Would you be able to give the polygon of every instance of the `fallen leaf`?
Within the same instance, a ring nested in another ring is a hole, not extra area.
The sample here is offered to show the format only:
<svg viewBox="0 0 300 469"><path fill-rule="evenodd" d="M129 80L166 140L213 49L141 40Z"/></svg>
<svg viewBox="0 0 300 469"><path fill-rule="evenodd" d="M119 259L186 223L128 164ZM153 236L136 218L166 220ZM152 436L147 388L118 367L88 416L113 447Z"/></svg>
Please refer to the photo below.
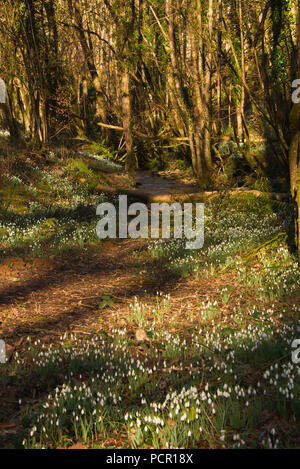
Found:
<svg viewBox="0 0 300 469"><path fill-rule="evenodd" d="M135 337L137 341L142 342L148 340L149 340L146 332L142 329L137 329L135 333Z"/></svg>
<svg viewBox="0 0 300 469"><path fill-rule="evenodd" d="M67 448L70 449L86 449L88 448L81 443L79 442Z"/></svg>
<svg viewBox="0 0 300 469"><path fill-rule="evenodd" d="M176 424L176 421L173 420L169 418L167 421L167 423L170 428L174 428Z"/></svg>
<svg viewBox="0 0 300 469"><path fill-rule="evenodd" d="M17 424L12 422L8 423L1 423L0 426L0 435L3 435L11 433L16 433L17 431Z"/></svg>
<svg viewBox="0 0 300 469"><path fill-rule="evenodd" d="M14 352L14 347L13 347L10 345L6 343L5 345L6 353L6 361L9 361L12 356Z"/></svg>

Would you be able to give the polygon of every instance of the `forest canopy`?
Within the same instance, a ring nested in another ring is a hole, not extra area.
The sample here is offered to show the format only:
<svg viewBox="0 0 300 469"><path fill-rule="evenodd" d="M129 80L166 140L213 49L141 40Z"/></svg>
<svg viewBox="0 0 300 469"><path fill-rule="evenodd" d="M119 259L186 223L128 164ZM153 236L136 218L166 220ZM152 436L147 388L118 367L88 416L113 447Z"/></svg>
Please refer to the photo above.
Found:
<svg viewBox="0 0 300 469"><path fill-rule="evenodd" d="M182 146L190 159L194 172L204 185L212 177L214 157L219 155L214 146L221 136L228 136L243 146L242 152L248 164L264 171L269 163L282 169L288 167L288 154L291 141L290 114L292 106L292 83L297 77L297 4L292 0L256 1L234 0L134 0L126 2L118 0L8 0L2 3L0 10L0 73L7 85L8 98L7 113L2 112L2 120L14 137L46 144L58 139L76 136L103 139L117 146L122 135L120 129L124 130L128 164L134 166L141 155L151 154L156 146ZM266 138L272 146L272 161L256 158L250 150L251 142Z"/></svg>

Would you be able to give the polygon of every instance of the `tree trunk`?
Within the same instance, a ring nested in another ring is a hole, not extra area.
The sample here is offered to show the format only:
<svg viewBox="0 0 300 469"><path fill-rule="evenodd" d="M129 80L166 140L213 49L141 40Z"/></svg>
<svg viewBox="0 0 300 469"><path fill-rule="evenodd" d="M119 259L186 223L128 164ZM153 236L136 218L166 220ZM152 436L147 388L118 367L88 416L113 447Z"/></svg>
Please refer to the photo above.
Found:
<svg viewBox="0 0 300 469"><path fill-rule="evenodd" d="M68 0L70 14L73 19L73 23L75 27L76 32L87 66L96 94L97 115L101 121L101 122L106 123L107 121L105 101L103 97L103 92L100 77L99 77L95 63L92 42L91 40L88 41L85 34L83 23L83 19L79 0L75 0L73 4L73 0ZM105 138L109 137L107 134L108 130L104 128L103 133Z"/></svg>
<svg viewBox="0 0 300 469"><path fill-rule="evenodd" d="M136 160L133 147L132 122L131 96L130 83L130 74L126 68L123 73L122 80L122 113L124 133L125 137L127 158L126 159L126 170L130 176L134 178L135 174L136 164Z"/></svg>
<svg viewBox="0 0 300 469"><path fill-rule="evenodd" d="M295 239L298 251L298 255L300 259L300 160L299 156L300 150L300 102L298 103L294 103L290 114L290 136L291 136L289 152L289 161L290 179L291 193L295 206ZM297 28L298 32L297 47L297 78L300 78L300 0L298 0L298 19Z"/></svg>

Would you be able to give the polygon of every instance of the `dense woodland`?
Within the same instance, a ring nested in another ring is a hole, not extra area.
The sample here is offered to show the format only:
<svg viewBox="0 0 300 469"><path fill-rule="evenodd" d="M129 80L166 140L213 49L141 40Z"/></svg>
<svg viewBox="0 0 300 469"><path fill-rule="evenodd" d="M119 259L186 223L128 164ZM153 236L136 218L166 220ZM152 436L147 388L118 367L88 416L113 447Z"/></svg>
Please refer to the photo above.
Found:
<svg viewBox="0 0 300 469"><path fill-rule="evenodd" d="M285 177L290 166L291 190L294 195L297 176L298 106L292 103L292 82L300 76L299 39L297 32L297 2L292 0L255 1L231 0L133 0L128 2L99 0L86 1L76 0L57 1L51 0L8 0L2 3L0 13L1 57L0 74L7 84L8 102L2 110L2 124L9 129L14 142L36 142L42 146L76 137L103 140L116 149L125 146L127 169L132 172L143 159L152 158L167 148L176 149L186 155L201 187L212 187L216 176L215 166L223 163L217 147L219 140L228 137L238 145L248 166L259 174L281 178ZM254 155L252 144L257 142L266 142L266 152L261 155Z"/></svg>
<svg viewBox="0 0 300 469"><path fill-rule="evenodd" d="M0 77L6 85L5 102L0 103L0 448L27 448L300 448L300 392L298 356L291 355L295 338L299 339L300 293L300 0L2 0L0 6ZM129 239L99 240L95 233L97 204L105 200L117 205L116 196L125 192L129 201L205 201L205 244L199 251L187 251L182 239ZM1 339L6 342L7 362L1 362Z"/></svg>

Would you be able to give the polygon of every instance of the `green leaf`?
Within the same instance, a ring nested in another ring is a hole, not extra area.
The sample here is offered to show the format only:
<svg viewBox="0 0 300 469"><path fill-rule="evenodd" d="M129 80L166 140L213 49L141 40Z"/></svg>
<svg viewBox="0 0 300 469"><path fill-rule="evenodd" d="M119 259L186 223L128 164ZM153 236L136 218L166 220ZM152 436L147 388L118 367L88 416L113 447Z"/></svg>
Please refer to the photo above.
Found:
<svg viewBox="0 0 300 469"><path fill-rule="evenodd" d="M196 411L194 407L192 406L189 411L188 418L191 422L195 420L196 418Z"/></svg>
<svg viewBox="0 0 300 469"><path fill-rule="evenodd" d="M101 302L98 306L99 309L103 309L107 306L113 306L114 302L112 298L110 296L106 295L104 295Z"/></svg>
<svg viewBox="0 0 300 469"><path fill-rule="evenodd" d="M229 327L226 327L222 329L221 332L222 335L225 336L233 335L235 332L235 330Z"/></svg>

